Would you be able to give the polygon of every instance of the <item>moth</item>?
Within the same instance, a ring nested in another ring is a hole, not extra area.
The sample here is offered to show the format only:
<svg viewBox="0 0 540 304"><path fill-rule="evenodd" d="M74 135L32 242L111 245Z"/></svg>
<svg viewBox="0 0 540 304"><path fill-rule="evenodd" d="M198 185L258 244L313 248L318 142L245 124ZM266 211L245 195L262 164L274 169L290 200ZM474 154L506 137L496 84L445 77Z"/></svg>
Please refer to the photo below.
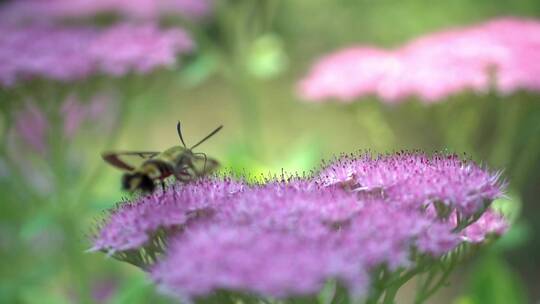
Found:
<svg viewBox="0 0 540 304"><path fill-rule="evenodd" d="M180 121L177 124L177 131L181 144L167 149L163 152L145 151L128 151L124 152L114 151L103 152L102 157L107 163L119 169L126 171L122 178L121 184L123 189L132 192L139 190L145 193L152 193L155 189L157 183L161 183L163 190L165 189L165 179L172 175L180 182L187 183L197 179L210 173L217 169L219 165L217 160L207 157L206 153L196 152L192 150L197 147L220 131L223 126L218 127L194 145L188 148L185 143L182 135ZM130 164L126 159L131 157L138 157L143 162L139 165Z"/></svg>

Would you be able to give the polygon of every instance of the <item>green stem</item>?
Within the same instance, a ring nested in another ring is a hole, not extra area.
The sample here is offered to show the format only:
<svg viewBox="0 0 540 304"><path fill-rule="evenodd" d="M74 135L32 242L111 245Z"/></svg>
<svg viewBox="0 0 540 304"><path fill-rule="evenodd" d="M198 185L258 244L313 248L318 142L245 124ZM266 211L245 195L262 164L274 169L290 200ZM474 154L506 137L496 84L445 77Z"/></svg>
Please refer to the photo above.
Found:
<svg viewBox="0 0 540 304"><path fill-rule="evenodd" d="M68 209L59 210L60 214L58 214L66 235L65 268L68 272L69 282L68 284L73 284L77 291L77 296L79 303L93 303L90 291L89 270L85 262L84 249L79 245L80 236L79 223L80 219L73 217L73 212Z"/></svg>
<svg viewBox="0 0 540 304"><path fill-rule="evenodd" d="M245 132L245 142L247 146L247 150L253 155L259 155L260 158L265 150L261 143L263 143L261 131L261 121L259 108L257 104L257 99L255 91L253 88L254 83L250 83L248 75L240 75L241 71L235 80L230 79L238 95L239 107L242 119L243 128Z"/></svg>
<svg viewBox="0 0 540 304"><path fill-rule="evenodd" d="M415 300L415 304L420 304L422 303L430 297L437 291L445 284L447 283L447 280L451 272L450 268L443 273L431 288L429 283L426 287L417 297Z"/></svg>
<svg viewBox="0 0 540 304"><path fill-rule="evenodd" d="M450 254L449 259L448 265L445 266L445 262L443 261L438 264L442 267L443 271L440 277L433 283L433 279L438 272L434 264L428 276L422 285L415 298L415 304L421 304L430 297L437 291L446 283L449 276L452 272L461 256L459 248L455 253Z"/></svg>
<svg viewBox="0 0 540 304"><path fill-rule="evenodd" d="M395 303L395 297L398 291L401 286L395 285L394 286L389 288L386 290L383 302L383 304L391 304Z"/></svg>

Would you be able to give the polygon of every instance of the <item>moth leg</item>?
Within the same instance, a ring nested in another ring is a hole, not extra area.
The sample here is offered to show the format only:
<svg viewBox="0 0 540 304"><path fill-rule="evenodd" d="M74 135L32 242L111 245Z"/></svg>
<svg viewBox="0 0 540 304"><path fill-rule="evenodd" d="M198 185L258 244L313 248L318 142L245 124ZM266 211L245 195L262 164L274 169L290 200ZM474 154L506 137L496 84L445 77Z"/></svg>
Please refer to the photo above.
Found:
<svg viewBox="0 0 540 304"><path fill-rule="evenodd" d="M194 155L202 155L204 159L204 162L202 174L198 174L199 176L205 173L206 171L207 161L208 159L206 154L201 152L197 153L194 153Z"/></svg>
<svg viewBox="0 0 540 304"><path fill-rule="evenodd" d="M162 191L160 195L159 196L160 200L163 200L164 199L166 194L165 191L165 184L164 180L161 180L161 184L160 182L162 190Z"/></svg>

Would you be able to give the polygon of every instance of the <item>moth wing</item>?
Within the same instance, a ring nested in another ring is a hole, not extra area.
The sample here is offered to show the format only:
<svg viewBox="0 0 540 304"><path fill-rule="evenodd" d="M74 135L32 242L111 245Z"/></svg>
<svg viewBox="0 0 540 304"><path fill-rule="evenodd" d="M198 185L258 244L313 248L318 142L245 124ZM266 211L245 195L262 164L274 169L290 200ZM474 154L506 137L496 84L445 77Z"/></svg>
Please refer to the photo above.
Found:
<svg viewBox="0 0 540 304"><path fill-rule="evenodd" d="M160 152L148 151L130 151L126 152L112 151L107 152L103 152L102 157L106 162L115 167L123 170L132 171L140 165L144 161L152 158L161 153Z"/></svg>

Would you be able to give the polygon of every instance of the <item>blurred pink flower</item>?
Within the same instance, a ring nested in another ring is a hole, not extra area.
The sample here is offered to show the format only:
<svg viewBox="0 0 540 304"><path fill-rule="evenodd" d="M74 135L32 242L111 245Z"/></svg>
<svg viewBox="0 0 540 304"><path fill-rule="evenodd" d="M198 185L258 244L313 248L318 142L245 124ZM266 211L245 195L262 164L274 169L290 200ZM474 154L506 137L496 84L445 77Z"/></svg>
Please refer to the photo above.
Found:
<svg viewBox="0 0 540 304"><path fill-rule="evenodd" d="M123 24L111 28L105 31L96 39L91 44L89 48L89 55L98 65L98 69L109 75L121 76L131 71L142 73L147 73L159 67L172 67L176 64L177 54L187 53L193 50L194 46L193 42L186 32L180 29L175 29L161 30L153 25L135 25Z"/></svg>
<svg viewBox="0 0 540 304"><path fill-rule="evenodd" d="M91 293L93 300L97 303L109 303L111 299L119 289L119 283L117 279L113 277L105 277L95 281L92 285Z"/></svg>
<svg viewBox="0 0 540 304"><path fill-rule="evenodd" d="M177 55L184 54L191 51L194 47L193 43L188 34L179 28L171 29L161 29L154 25L131 25L121 24L102 30L86 27L65 27L46 25L33 25L21 27L0 23L0 85L9 86L34 78L43 78L61 81L72 81L82 79L96 73L103 73L114 76L120 76L133 71L140 73L148 73L158 68L167 67L173 67L177 62Z"/></svg>
<svg viewBox="0 0 540 304"><path fill-rule="evenodd" d="M77 132L81 124L85 119L87 115L87 109L81 103L76 96L70 94L66 99L61 107L60 111L62 115L64 122L64 133L67 138L72 138Z"/></svg>
<svg viewBox="0 0 540 304"><path fill-rule="evenodd" d="M116 102L113 95L107 93L100 93L93 96L88 102L84 103L74 94L68 96L63 103L60 109L60 113L63 120L63 131L66 138L71 139L76 135L82 125L87 122L93 122L95 126L105 127L105 131L111 128L116 111Z"/></svg>
<svg viewBox="0 0 540 304"><path fill-rule="evenodd" d="M49 123L45 115L41 110L41 109L31 102L27 102L22 110L18 111L15 115L14 122L15 132L22 140L22 141L36 153L43 154L47 151L47 132L49 125Z"/></svg>
<svg viewBox="0 0 540 304"><path fill-rule="evenodd" d="M140 19L152 19L160 17L160 15L180 15L187 18L194 19L205 17L211 14L212 10L212 0L50 0L46 1L40 0L16 0L0 6L0 19L12 21L63 19L91 17L103 13L112 13L120 15L124 17Z"/></svg>
<svg viewBox="0 0 540 304"><path fill-rule="evenodd" d="M89 42L96 36L97 32L90 28L62 28L43 25L39 26L18 27L6 24L0 24L0 83L7 86L35 77L43 77L63 81L80 79L88 75L93 69L93 64L86 51Z"/></svg>
<svg viewBox="0 0 540 304"><path fill-rule="evenodd" d="M351 47L322 58L312 69L311 74L301 82L300 87L301 93L304 98L318 101L328 97L335 97L345 101L352 101L359 95L372 94L374 89L380 82L387 73L399 69L401 64L398 57L390 52L374 48L366 47Z"/></svg>
<svg viewBox="0 0 540 304"><path fill-rule="evenodd" d="M501 18L474 26L454 29L428 35L412 41L400 48L393 50L386 50L363 46L352 47L323 57L312 67L310 72L298 85L298 93L302 98L312 101L322 101L329 98L334 98L347 102L368 95L376 95L386 102L398 102L415 95L427 103L436 102L460 91L471 90L478 92L485 92L493 88L502 93L507 94L519 89L540 91L540 22L533 20L510 18Z"/></svg>

